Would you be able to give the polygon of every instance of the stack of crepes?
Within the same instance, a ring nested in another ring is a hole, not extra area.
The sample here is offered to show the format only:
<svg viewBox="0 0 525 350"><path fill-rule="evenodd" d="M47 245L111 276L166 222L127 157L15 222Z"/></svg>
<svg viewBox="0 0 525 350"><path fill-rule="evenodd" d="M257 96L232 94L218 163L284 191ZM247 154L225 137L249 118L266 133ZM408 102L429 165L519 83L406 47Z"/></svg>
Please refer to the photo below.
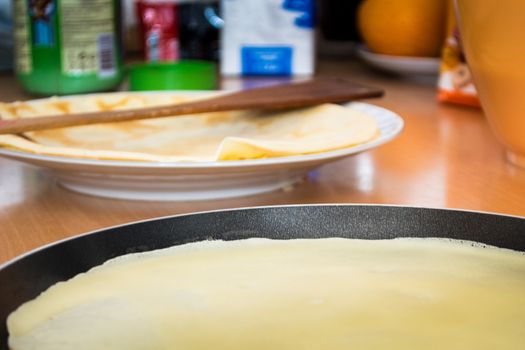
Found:
<svg viewBox="0 0 525 350"><path fill-rule="evenodd" d="M374 118L352 108L328 104L308 108L274 112L250 111L221 112L116 123L90 125L32 132L21 135L0 135L0 147L44 155L106 160L116 160L166 162L195 161L199 162L277 157L317 153L349 147L370 141L379 135L379 129ZM125 93L112 93L64 98L52 98L28 102L0 103L0 118L5 119L28 118L50 115L128 109L185 102L197 98L206 98L206 95L185 95L170 93L135 94Z"/></svg>

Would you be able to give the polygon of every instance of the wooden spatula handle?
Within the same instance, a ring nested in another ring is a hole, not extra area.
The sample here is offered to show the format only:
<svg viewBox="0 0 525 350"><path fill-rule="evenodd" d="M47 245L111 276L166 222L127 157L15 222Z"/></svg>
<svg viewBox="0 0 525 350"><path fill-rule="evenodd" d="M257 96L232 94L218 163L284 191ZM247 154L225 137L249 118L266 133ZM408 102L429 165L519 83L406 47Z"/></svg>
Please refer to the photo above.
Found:
<svg viewBox="0 0 525 350"><path fill-rule="evenodd" d="M22 133L23 132L102 123L118 122L211 112L254 109L277 109L305 107L329 102L336 103L366 98L378 97L384 95L382 90L363 86L340 79L318 79L299 83L260 88L231 93L208 99L185 103L126 110L117 110L106 112L98 112L64 115L47 116L32 118L0 121L0 134Z"/></svg>

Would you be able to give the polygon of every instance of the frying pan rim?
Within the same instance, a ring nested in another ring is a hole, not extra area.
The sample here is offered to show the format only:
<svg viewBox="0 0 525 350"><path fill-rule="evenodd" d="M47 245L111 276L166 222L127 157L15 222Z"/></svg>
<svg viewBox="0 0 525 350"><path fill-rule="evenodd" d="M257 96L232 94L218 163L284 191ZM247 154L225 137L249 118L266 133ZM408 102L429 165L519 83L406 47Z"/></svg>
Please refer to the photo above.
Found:
<svg viewBox="0 0 525 350"><path fill-rule="evenodd" d="M25 252L1 264L0 265L0 271L22 259L35 253L53 246L72 240L104 231L132 225L136 224L145 223L152 221L161 220L185 216L191 216L205 214L225 212L272 208L310 207L315 206L320 207L337 206L356 207L361 206L384 207L404 208L415 209L426 209L442 211L447 211L469 213L475 213L494 216L514 218L525 220L525 216L521 216L495 212L457 208L420 206L414 205L390 204L384 203L379 204L369 203L309 203L305 204L295 204L273 205L256 206L244 207L226 208L193 212L167 215L128 222L120 224L105 227L85 232L48 243Z"/></svg>

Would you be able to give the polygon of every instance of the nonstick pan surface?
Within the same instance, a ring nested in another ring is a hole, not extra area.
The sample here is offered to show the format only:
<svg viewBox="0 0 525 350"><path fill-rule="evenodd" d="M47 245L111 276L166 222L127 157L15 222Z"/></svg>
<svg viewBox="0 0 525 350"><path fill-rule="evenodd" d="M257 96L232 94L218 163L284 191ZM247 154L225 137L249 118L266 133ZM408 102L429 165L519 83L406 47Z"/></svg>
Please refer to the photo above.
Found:
<svg viewBox="0 0 525 350"><path fill-rule="evenodd" d="M267 207L219 211L161 218L101 230L55 243L31 252L0 267L0 349L7 349L7 337L5 325L6 316L24 302L33 298L56 282L68 279L111 258L128 253L152 250L190 242L208 239L232 240L253 237L263 237L277 239L338 237L369 239L386 239L398 237L440 237L475 241L504 248L525 251L525 219L516 217L476 212L393 206L361 205L309 205L301 206Z"/></svg>

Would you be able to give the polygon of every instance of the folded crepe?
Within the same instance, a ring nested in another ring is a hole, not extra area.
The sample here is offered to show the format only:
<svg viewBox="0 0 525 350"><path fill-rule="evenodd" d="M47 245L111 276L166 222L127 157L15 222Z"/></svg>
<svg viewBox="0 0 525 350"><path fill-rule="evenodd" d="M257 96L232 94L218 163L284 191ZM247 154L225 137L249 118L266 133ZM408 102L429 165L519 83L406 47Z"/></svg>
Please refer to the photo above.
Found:
<svg viewBox="0 0 525 350"><path fill-rule="evenodd" d="M282 111L243 111L219 112L116 123L100 124L31 132L20 135L0 135L0 147L44 155L94 159L163 162L237 160L298 155L317 153L349 147L367 142L378 136L379 131L375 118L351 108L332 104L324 104L314 107ZM209 94L197 97L172 93L131 94L127 93L112 93L72 97L65 99L53 98L26 102L0 103L0 119L30 118L48 115L127 109L184 102L198 98L206 98Z"/></svg>

